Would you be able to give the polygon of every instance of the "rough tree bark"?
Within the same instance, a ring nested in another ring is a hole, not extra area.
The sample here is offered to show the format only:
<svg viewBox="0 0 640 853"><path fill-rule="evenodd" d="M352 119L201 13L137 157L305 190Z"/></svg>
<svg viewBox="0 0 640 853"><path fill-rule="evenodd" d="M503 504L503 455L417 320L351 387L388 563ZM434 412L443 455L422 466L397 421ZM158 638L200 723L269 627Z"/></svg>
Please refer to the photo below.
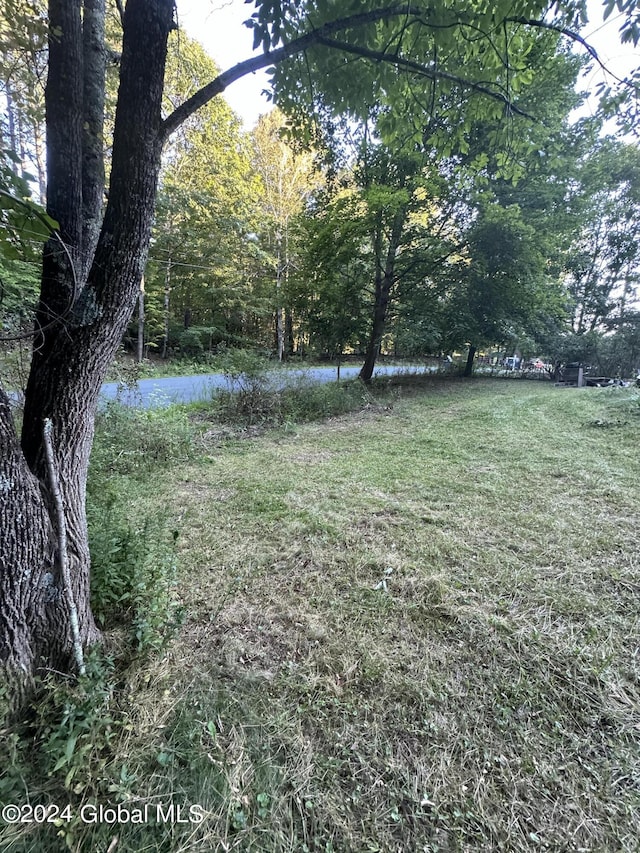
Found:
<svg viewBox="0 0 640 853"><path fill-rule="evenodd" d="M104 1L50 0L49 74L46 92L47 127L48 213L58 221L66 249L54 238L45 246L33 359L26 391L21 440L16 433L7 396L0 390L0 662L9 675L24 680L42 666L73 670L73 650L60 573L55 510L50 494L43 440L43 420L51 418L56 462L66 518L68 559L82 642L86 646L100 637L89 604L89 559L85 507L86 483L99 388L134 308L148 248L163 139L161 106L167 38L174 25L174 0L130 0L126 5L119 94L114 134L109 199L103 215L102 96L104 89Z"/></svg>

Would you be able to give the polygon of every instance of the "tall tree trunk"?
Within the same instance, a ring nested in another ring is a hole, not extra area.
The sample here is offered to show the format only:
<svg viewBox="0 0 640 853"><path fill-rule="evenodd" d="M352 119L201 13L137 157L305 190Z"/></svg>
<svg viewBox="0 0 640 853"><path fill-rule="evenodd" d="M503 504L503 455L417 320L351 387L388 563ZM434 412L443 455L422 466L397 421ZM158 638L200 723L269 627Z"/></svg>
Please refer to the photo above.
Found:
<svg viewBox="0 0 640 853"><path fill-rule="evenodd" d="M161 354L161 359L166 359L168 354L169 327L170 317L171 276L171 269L172 263L171 256L169 257L166 270L164 291L163 310L163 340Z"/></svg>
<svg viewBox="0 0 640 853"><path fill-rule="evenodd" d="M295 343L294 339L293 318L291 311L288 307L285 312L285 352L287 357L293 355L294 351Z"/></svg>
<svg viewBox="0 0 640 853"><path fill-rule="evenodd" d="M391 288L393 281L382 276L376 276L375 289L375 299L373 321L364 362L358 377L364 382L369 383L372 378L377 358L378 358L384 333Z"/></svg>
<svg viewBox="0 0 640 853"><path fill-rule="evenodd" d="M44 143L40 127L36 126L34 129L34 152L38 184L38 199L40 204L46 207L46 170L43 153Z"/></svg>
<svg viewBox="0 0 640 853"><path fill-rule="evenodd" d="M277 242L276 288L276 309L275 313L276 325L276 341L278 362L282 362L284 351L284 314L282 306L282 296L283 264L282 236L279 231L276 238Z"/></svg>
<svg viewBox="0 0 640 853"><path fill-rule="evenodd" d="M476 346L470 344L468 352L467 358L463 375L466 377L470 377L473 375L474 361L477 350Z"/></svg>
<svg viewBox="0 0 640 853"><path fill-rule="evenodd" d="M364 363L358 377L367 384L371 381L376 362L379 355L384 334L388 309L395 280L396 258L401 239L408 208L402 207L397 212L394 218L387 248L384 266L382 266L381 227L378 228L374 240L374 253L376 261L375 292L374 302L373 321Z"/></svg>
<svg viewBox="0 0 640 853"><path fill-rule="evenodd" d="M78 613L81 640L85 646L99 638L89 604L89 558L85 506L86 483L99 389L133 311L148 249L162 145L161 106L167 38L173 23L174 0L128 0L125 12L119 95L115 125L109 198L94 251L95 236L83 221L102 200L102 193L92 192L83 177L87 174L85 113L89 108L84 82L91 69L84 69L81 1L77 0L50 0L50 69L46 92L47 123L48 213L59 222L64 245L52 238L45 248L40 300L36 317L36 343L26 391L21 442L17 439L6 395L0 392L0 566L3 600L0 609L0 664L16 677L27 678L42 664L65 670L73 669L73 647L62 593L55 510L51 501L43 439L44 418L52 421L54 450L66 523L69 572ZM94 170L94 181L100 181L99 170Z"/></svg>
<svg viewBox="0 0 640 853"><path fill-rule="evenodd" d="M276 310L276 327L277 349L278 361L282 363L284 356L284 343L285 339L284 334L284 313L282 308L278 307Z"/></svg>
<svg viewBox="0 0 640 853"><path fill-rule="evenodd" d="M9 144L12 151L17 155L18 147L17 136L15 122L15 114L11 86L8 80L5 83L5 94L6 112L8 123Z"/></svg>
<svg viewBox="0 0 640 853"><path fill-rule="evenodd" d="M87 273L98 241L102 216L105 177L103 132L104 126L106 57L105 36L105 0L84 0L83 7L82 37L83 71L83 119L82 136L83 274Z"/></svg>

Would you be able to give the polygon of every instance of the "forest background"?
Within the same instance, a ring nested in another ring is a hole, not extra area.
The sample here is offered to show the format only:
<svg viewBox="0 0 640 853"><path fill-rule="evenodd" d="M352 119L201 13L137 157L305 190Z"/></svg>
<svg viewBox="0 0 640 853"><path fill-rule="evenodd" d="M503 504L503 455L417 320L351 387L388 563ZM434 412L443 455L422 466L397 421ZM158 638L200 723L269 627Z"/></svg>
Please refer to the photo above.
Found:
<svg viewBox="0 0 640 853"><path fill-rule="evenodd" d="M535 116L535 122L516 115L506 120L477 119L463 141L448 140L445 126L430 149L416 148L415 109L443 113L434 87L410 95L418 100L403 118L372 102L363 119L331 117L307 92L294 120L277 109L265 113L249 132L223 99L217 98L188 120L165 149L151 248L140 300L123 347L139 360L177 358L204 369L215 364L214 356L229 348L248 348L279 360L307 358L338 359L348 356L365 361L364 379L380 354L410 360L456 354L471 363L476 352L493 362L509 356L552 365L578 361L592 366L598 375L631 377L640 366L640 333L638 325L638 150L632 135L620 135L604 113L579 108L613 83L588 53L539 41L520 109ZM2 75L5 110L3 144L36 200L46 201L42 28L36 3L29 39L7 52ZM21 257L2 257L2 321L6 339L18 337L29 328L39 289L38 234L32 244L23 240ZM180 30L172 36L166 79L165 111L175 107L220 71L200 45ZM113 113L117 85L113 73L106 108ZM14 344L13 364L24 364L23 347ZM117 19L111 15L111 42L117 53Z"/></svg>

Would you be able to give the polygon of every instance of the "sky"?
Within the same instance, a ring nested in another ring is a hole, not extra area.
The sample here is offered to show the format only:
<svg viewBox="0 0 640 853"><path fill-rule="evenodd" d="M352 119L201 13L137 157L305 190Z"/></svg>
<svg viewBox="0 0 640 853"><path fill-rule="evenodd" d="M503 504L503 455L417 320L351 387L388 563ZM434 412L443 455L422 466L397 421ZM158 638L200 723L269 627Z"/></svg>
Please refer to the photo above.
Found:
<svg viewBox="0 0 640 853"><path fill-rule="evenodd" d="M640 49L627 44L620 44L619 29L625 16L618 13L612 15L604 23L603 18L604 7L602 0L588 0L587 4L589 23L582 34L586 41L595 48L601 61L617 76L623 78L630 74L634 68L640 64ZM607 77L600 67L594 63L590 71L583 75L580 85L587 91L592 90ZM597 101L593 99L591 104L587 103L585 110L594 112L597 106Z"/></svg>
<svg viewBox="0 0 640 853"><path fill-rule="evenodd" d="M242 24L252 13L254 6L241 0L178 0L179 23L191 37L198 39L223 71L252 55L252 32ZM622 17L614 14L604 25L602 21L603 0L588 0L589 22L583 34L587 41L595 47L602 60L619 76L624 76L640 62L640 55L637 49L620 44L618 32ZM261 94L268 86L268 78L264 71L244 78L232 84L223 95L242 120L246 129L253 129L259 116L271 108L270 102ZM584 78L584 87L594 89L603 79L603 72L595 66ZM596 103L585 106L585 112L594 111Z"/></svg>
<svg viewBox="0 0 640 853"><path fill-rule="evenodd" d="M201 42L209 54L223 71L252 56L253 33L242 23L251 16L254 6L241 0L178 0L178 20L189 36ZM268 87L268 76L262 71L236 81L225 91L224 96L232 108L242 119L246 129L252 129L260 115L270 110L273 105L260 93Z"/></svg>

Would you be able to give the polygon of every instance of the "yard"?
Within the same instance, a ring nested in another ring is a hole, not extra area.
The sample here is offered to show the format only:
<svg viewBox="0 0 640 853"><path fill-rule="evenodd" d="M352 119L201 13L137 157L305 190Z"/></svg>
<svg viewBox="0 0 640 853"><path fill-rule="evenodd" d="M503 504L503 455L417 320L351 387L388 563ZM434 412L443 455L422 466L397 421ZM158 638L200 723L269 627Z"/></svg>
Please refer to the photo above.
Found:
<svg viewBox="0 0 640 853"><path fill-rule="evenodd" d="M640 724L638 520L640 516L638 437L640 403L634 389L560 389L535 382L433 380L417 389L403 385L356 412L324 422L243 433L219 431L202 413L184 415L194 432L190 450L141 473L110 473L104 469L93 475L126 498L128 519L162 517L168 531L176 530L182 622L171 644L143 666L132 665L106 703L115 722L109 742L89 753L65 791L77 812L83 802L201 806L196 822L63 826L70 849L114 850L120 851L317 851L343 853L414 851L636 851L640 834ZM4 834L8 851L65 849L47 826L34 834ZM63 796L55 776L31 785L32 800ZM117 651L120 628L107 633Z"/></svg>

